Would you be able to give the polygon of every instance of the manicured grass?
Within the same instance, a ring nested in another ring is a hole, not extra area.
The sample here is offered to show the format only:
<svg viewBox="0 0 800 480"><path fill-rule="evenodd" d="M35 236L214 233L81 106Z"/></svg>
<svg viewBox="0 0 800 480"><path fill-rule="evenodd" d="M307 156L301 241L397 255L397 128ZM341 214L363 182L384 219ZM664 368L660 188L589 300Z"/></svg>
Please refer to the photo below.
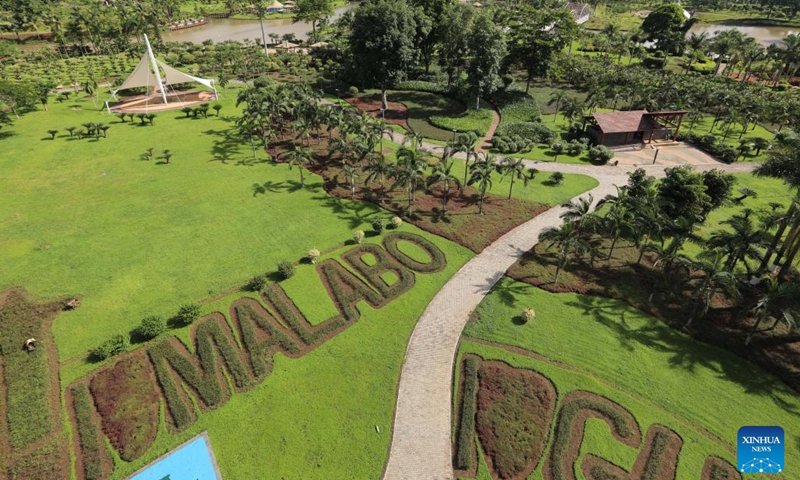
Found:
<svg viewBox="0 0 800 480"><path fill-rule="evenodd" d="M694 17L698 19L700 24L712 24L748 26L771 25L791 27L796 27L800 26L800 22L797 18L793 19L785 19L767 18L767 14L762 12L748 12L729 10L716 10L705 12L697 12Z"/></svg>
<svg viewBox="0 0 800 480"><path fill-rule="evenodd" d="M481 136L486 134L490 127L494 115L490 109L481 109L479 110L470 109L456 116L430 116L429 122L440 129L453 131L464 132L472 131Z"/></svg>
<svg viewBox="0 0 800 480"><path fill-rule="evenodd" d="M224 91L222 118L184 119L182 112L159 113L152 127L119 122L117 118L93 109L91 100L50 105L50 112L33 112L6 129L2 141L4 174L0 181L0 256L3 272L0 289L20 284L37 296L83 295L82 307L60 315L53 328L62 359L80 356L116 333L126 333L148 315L172 316L181 304L198 301L245 282L254 275L272 269L279 259L298 257L314 246L328 248L350 238L361 222L347 209L331 203L317 176L306 174L306 188L299 189L299 170L267 162L264 153L257 150L255 162L251 148L236 137L233 123L235 90ZM104 122L111 126L106 140L69 140L63 128L89 122ZM138 158L149 147L172 150L173 156L169 166ZM269 182L268 192L254 195L252 185ZM379 210L371 205L360 205L358 212L363 215ZM61 130L56 140L43 140L51 128Z"/></svg>
<svg viewBox="0 0 800 480"><path fill-rule="evenodd" d="M616 26L621 30L626 31L633 31L639 29L643 21L642 17L634 15L632 11L621 13L615 12L607 6L601 4L594 7L589 21L582 25L585 29L601 30L607 26L612 24Z"/></svg>
<svg viewBox="0 0 800 480"><path fill-rule="evenodd" d="M643 428L657 422L676 430L685 439L679 469L698 473L705 455L714 454L733 459L723 446L733 446L739 426L765 424L794 425L796 420L792 412L800 408L800 402L792 391L781 382L742 359L722 350L696 341L622 302L603 298L572 294L554 294L506 278L502 279L476 310L475 320L467 325L463 335L519 347L543 356L544 360L535 360L462 340L461 353L472 352L504 360L515 366L527 366L543 373L556 383L560 397L570 390L583 389L604 395L628 408ZM608 440L607 430L589 428L586 441L588 449L623 466L631 464L634 452ZM522 326L514 322L514 318L526 307L536 308L536 319ZM787 458L798 460L798 438L787 439ZM701 428L720 438L722 444L711 440Z"/></svg>
<svg viewBox="0 0 800 480"><path fill-rule="evenodd" d="M414 288L380 309L359 305L362 316L355 324L298 360L276 356L273 373L251 391L233 395L227 404L213 411L201 414L197 422L181 434L171 434L161 430L155 444L145 456L130 464L115 459L117 470L113 478L123 478L161 454L202 431L207 430L224 478L262 478L267 471L270 477L317 479L345 478L370 478L380 471L385 460L390 440L397 384L407 342L417 318L441 287L473 254L463 248L405 224L399 230L423 235L444 251L448 261L446 269L436 274L417 274ZM326 293L307 288L320 282L311 264L301 264L295 277L282 284L299 309L317 323L332 312L332 303ZM237 293L205 306L211 310L226 311L231 301L242 295ZM339 248L320 258L337 257L346 250ZM367 242L378 242L382 237L368 237ZM269 455L255 455L251 452L274 452Z"/></svg>
<svg viewBox="0 0 800 480"><path fill-rule="evenodd" d="M764 126L757 124L748 126L747 131L742 134L743 125L736 123L731 127L727 137L725 143L738 149L740 143L740 135L742 140L752 139L758 137L764 138L771 141L774 137L774 133L768 130ZM691 119L685 119L682 131L703 135L710 133L716 135L718 141L722 141L728 126L719 121L712 130L714 116L704 116L692 125ZM754 150L751 154L740 158L739 161L760 161L766 159L766 150L762 150L757 157Z"/></svg>
<svg viewBox="0 0 800 480"><path fill-rule="evenodd" d="M452 140L453 136L453 129L467 131L472 130L487 131L491 122L491 113L482 108L476 112L455 99L439 94L415 91L388 91L387 96L388 101L402 103L408 108L408 125L414 131L421 134L425 137L445 142ZM380 90L366 90L363 95L372 99L380 98ZM428 120L432 117L436 117L437 126Z"/></svg>
<svg viewBox="0 0 800 480"><path fill-rule="evenodd" d="M562 185L553 185L550 181L550 172L539 172L534 179L525 186L522 181L516 180L512 192L512 197L541 203L552 206L559 205L584 192L590 190L598 185L598 181L589 176L577 174L564 174L564 181ZM510 178L503 178L498 174L494 174L492 187L487 193L507 199L510 185ZM464 177L464 165L463 161L458 160L452 173L462 181ZM515 154L510 156L519 156Z"/></svg>

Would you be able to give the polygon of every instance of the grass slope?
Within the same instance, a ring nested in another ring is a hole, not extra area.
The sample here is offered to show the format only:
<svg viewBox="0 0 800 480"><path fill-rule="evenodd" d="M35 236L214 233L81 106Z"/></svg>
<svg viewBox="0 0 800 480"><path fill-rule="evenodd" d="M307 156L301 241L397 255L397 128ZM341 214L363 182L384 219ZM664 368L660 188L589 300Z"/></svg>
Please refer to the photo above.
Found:
<svg viewBox="0 0 800 480"><path fill-rule="evenodd" d="M624 303L608 299L572 294L552 294L529 285L504 278L482 302L475 314L476 320L467 325L463 335L519 347L564 365L558 369L544 362L517 358L503 351L491 352L489 358L510 359L512 364L529 364L554 380L561 395L578 388L603 394L627 407L643 426L658 421L678 431L684 438L685 443L677 478L695 478L707 449L712 445L697 430L703 428L729 445L734 445L737 429L743 425L783 425L785 429L797 424L800 401L784 384L746 361L720 349L699 343ZM591 437L587 442L591 449L612 460L626 454L625 449ZM526 307L536 308L537 316L534 321L520 326L513 320ZM800 460L797 437L787 438L787 463ZM486 352L488 347L478 347L463 341L462 351ZM712 452L725 453L718 444ZM690 477L681 474L683 469L693 472ZM697 439L697 446L687 439ZM630 466L629 459L620 464Z"/></svg>

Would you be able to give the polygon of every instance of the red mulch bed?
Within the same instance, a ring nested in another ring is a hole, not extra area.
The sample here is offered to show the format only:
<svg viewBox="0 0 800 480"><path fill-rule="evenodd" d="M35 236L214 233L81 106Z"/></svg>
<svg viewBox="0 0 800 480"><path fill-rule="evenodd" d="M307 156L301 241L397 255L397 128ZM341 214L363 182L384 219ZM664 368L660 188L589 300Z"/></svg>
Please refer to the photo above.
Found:
<svg viewBox="0 0 800 480"><path fill-rule="evenodd" d="M500 361L485 361L480 363L478 371L479 385L477 393L477 408L476 428L489 469L493 472L492 478L521 480L527 478L536 467L541 459L549 438L549 432L556 404L557 394L555 387L547 378L531 370L514 368Z"/></svg>
<svg viewBox="0 0 800 480"><path fill-rule="evenodd" d="M155 387L157 382L151 365L141 349L137 353L126 357L118 362L112 367L102 370L91 380L90 388L102 420L103 430L123 460L132 461L144 454L154 441L157 433L159 422L159 395Z"/></svg>

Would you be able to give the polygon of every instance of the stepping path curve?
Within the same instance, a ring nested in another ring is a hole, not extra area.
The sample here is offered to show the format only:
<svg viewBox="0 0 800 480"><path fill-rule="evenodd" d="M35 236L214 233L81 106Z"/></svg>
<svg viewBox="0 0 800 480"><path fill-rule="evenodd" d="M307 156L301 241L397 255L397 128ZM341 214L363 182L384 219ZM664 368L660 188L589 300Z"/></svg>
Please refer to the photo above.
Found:
<svg viewBox="0 0 800 480"><path fill-rule="evenodd" d="M451 436L452 428L452 391L454 362L461 333L471 313L516 260L537 243L539 234L548 227L560 225L563 207L556 206L512 230L493 243L466 264L447 282L430 303L418 321L409 341L400 378L389 457L383 476L383 480L453 480ZM607 195L616 193L615 185L626 185L627 172L637 167L601 167L526 161L527 165L546 171L587 174L600 181L598 186L576 198L592 193L596 202ZM729 172L746 172L752 170L753 164L720 165L698 166L699 171L715 168ZM651 176L663 177L665 165L643 166ZM434 145L425 145L433 151Z"/></svg>

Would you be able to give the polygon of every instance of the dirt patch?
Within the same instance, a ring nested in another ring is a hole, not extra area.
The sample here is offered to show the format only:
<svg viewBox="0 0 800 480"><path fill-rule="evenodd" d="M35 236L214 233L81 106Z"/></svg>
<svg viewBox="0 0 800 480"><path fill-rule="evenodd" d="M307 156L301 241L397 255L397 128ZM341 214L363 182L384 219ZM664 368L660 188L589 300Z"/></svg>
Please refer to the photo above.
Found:
<svg viewBox="0 0 800 480"><path fill-rule="evenodd" d="M373 117L385 119L386 123L390 124L399 125L407 130L411 130L408 124L408 120L409 116L407 107L401 103L393 102L387 102L388 108L381 115L381 101L378 99L374 99L363 97L351 97L344 100L362 111Z"/></svg>
<svg viewBox="0 0 800 480"><path fill-rule="evenodd" d="M500 361L483 361L478 370L479 385L477 399L478 406L476 428L489 468L493 473L493 478L521 480L528 477L538 464L547 445L557 397L555 386L545 377L530 370L514 368Z"/></svg>
<svg viewBox="0 0 800 480"><path fill-rule="evenodd" d="M158 400L159 396L155 388L156 382L153 370L143 350L139 349L135 354L131 355L116 363L113 367L102 370L91 380L90 389L97 409L102 419L103 431L122 459L130 462L140 457L152 444L157 434L159 409Z"/></svg>
<svg viewBox="0 0 800 480"><path fill-rule="evenodd" d="M717 457L708 457L705 461L701 475L701 480L741 480L741 475L734 466L725 460Z"/></svg>

